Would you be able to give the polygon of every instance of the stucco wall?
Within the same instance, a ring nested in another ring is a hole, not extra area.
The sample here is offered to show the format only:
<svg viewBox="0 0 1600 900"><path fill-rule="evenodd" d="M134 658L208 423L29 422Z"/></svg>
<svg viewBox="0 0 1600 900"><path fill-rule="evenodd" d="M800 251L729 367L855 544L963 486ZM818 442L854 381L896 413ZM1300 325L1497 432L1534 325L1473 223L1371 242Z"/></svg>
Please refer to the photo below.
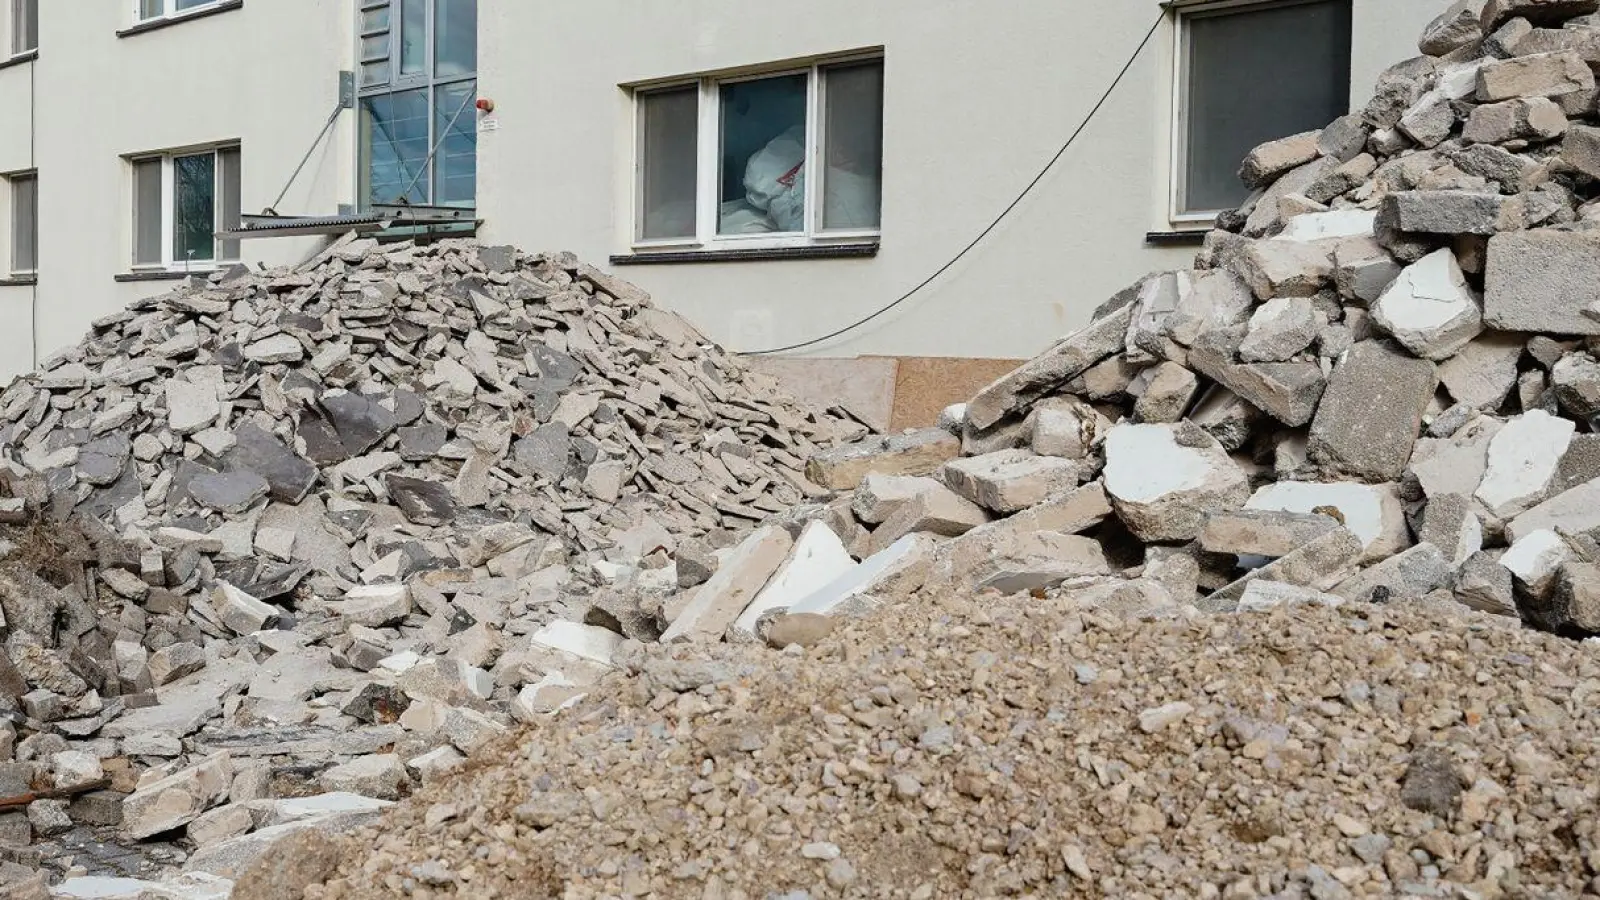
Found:
<svg viewBox="0 0 1600 900"><path fill-rule="evenodd" d="M1013 3L955 0L930 5L922 0L812 0L802 14L731 0L641 4L627 0L550 0L485 5L480 32L481 90L496 100L500 129L480 135L480 206L486 239L570 250L597 261L627 249L631 109L620 84L882 45L886 49L883 244L877 259L639 266L622 271L734 350L754 350L822 335L892 300L951 258L1015 196L1079 123L1161 11L1154 2ZM1148 270L1187 265L1194 247L1154 249L1143 242L1146 231L1165 229L1173 33L1167 22L1114 96L1047 180L988 240L916 299L845 338L805 351L810 355L1026 357L1076 326L1106 297ZM1414 51L1415 34L1448 0L1356 0L1352 95L1364 100L1376 71ZM595 40L563 40L561 34L600 35Z"/></svg>
<svg viewBox="0 0 1600 900"><path fill-rule="evenodd" d="M113 276L129 271L131 254L131 175L124 154L230 140L241 140L241 210L256 213L272 202L336 105L339 69L350 66L354 23L350 0L251 0L242 8L119 39L116 32L131 25L131 3L102 1L42 3L38 62L0 71L0 171L16 168L17 144L28 139L26 106L16 106L16 82L25 86L29 68L38 81L40 101L34 125L34 150L39 176L38 352L41 358L81 338L89 322L143 296L168 290L171 282L116 283ZM328 214L352 196L354 112L345 112L332 139L321 146L279 208L280 212ZM0 288L0 305L8 325L0 339L0 380L28 368L26 354L11 335L24 288ZM304 239L243 241L243 258L272 264L299 260L315 243Z"/></svg>

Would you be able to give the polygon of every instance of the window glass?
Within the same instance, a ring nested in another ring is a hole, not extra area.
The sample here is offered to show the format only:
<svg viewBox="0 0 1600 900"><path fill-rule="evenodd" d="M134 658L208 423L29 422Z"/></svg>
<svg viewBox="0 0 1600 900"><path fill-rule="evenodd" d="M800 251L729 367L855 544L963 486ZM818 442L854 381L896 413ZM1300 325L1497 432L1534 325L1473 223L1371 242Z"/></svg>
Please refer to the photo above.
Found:
<svg viewBox="0 0 1600 900"><path fill-rule="evenodd" d="M400 74L417 74L425 71L427 49L426 45L427 23L427 0L404 0L401 12Z"/></svg>
<svg viewBox="0 0 1600 900"><path fill-rule="evenodd" d="M1187 127L1180 199L1183 212L1212 212L1235 207L1249 195L1236 175L1241 161L1257 144L1320 127L1349 111L1351 13L1349 0L1318 0L1314 2L1193 15L1185 19L1186 79L1183 113Z"/></svg>
<svg viewBox="0 0 1600 900"><path fill-rule="evenodd" d="M436 54L434 73L436 78L445 78L475 73L476 69L477 0L436 0L434 28L435 32Z"/></svg>
<svg viewBox="0 0 1600 900"><path fill-rule="evenodd" d="M217 231L230 231L239 229L241 221L241 150L237 147L220 149L217 153L217 161L219 169L219 188L220 198L218 210L219 219ZM221 260L236 260L240 258L240 247L238 239L226 239L221 241Z"/></svg>
<svg viewBox="0 0 1600 900"><path fill-rule="evenodd" d="M218 0L175 0L175 10L182 11L202 6L208 5Z"/></svg>
<svg viewBox="0 0 1600 900"><path fill-rule="evenodd" d="M157 17L164 15L165 11L164 4L164 0L140 0L140 18L145 19Z"/></svg>
<svg viewBox="0 0 1600 900"><path fill-rule="evenodd" d="M360 27L361 34L369 34L380 31L387 31L390 27L390 8L386 5L373 9L363 10L361 14Z"/></svg>
<svg viewBox="0 0 1600 900"><path fill-rule="evenodd" d="M441 86L435 89L435 142L439 145L434 157L436 184L434 203L441 206L456 205L471 206L475 199L476 114L472 104L476 96L476 81L466 81Z"/></svg>
<svg viewBox="0 0 1600 900"><path fill-rule="evenodd" d="M402 192L408 202L425 205L428 201L427 159L429 152L429 92L425 89L362 98L362 146L367 159L364 168L364 193L369 204L393 204L400 201Z"/></svg>
<svg viewBox="0 0 1600 900"><path fill-rule="evenodd" d="M697 230L696 188L697 181L698 85L639 94L641 153L639 238L649 240L695 237Z"/></svg>
<svg viewBox="0 0 1600 900"><path fill-rule="evenodd" d="M31 272L37 269L37 177L32 175L12 177L13 241L11 267L13 272Z"/></svg>
<svg viewBox="0 0 1600 900"><path fill-rule="evenodd" d="M173 246L173 261L178 264L193 261L209 261L215 259L216 170L214 153L207 153L173 158L174 199Z"/></svg>
<svg viewBox="0 0 1600 900"><path fill-rule="evenodd" d="M13 0L13 28L12 53L22 53L38 48L38 0Z"/></svg>
<svg viewBox="0 0 1600 900"><path fill-rule="evenodd" d="M823 173L822 210L822 229L872 229L880 226L881 217L882 167L883 64L880 60L864 63L835 66L824 69L823 121L826 167Z"/></svg>
<svg viewBox="0 0 1600 900"><path fill-rule="evenodd" d="M719 234L731 234L802 231L805 227L805 184L807 74L800 74L720 84L721 112Z"/></svg>
<svg viewBox="0 0 1600 900"><path fill-rule="evenodd" d="M134 263L143 265L163 263L162 254L162 160L156 159L137 160L133 163L134 173Z"/></svg>

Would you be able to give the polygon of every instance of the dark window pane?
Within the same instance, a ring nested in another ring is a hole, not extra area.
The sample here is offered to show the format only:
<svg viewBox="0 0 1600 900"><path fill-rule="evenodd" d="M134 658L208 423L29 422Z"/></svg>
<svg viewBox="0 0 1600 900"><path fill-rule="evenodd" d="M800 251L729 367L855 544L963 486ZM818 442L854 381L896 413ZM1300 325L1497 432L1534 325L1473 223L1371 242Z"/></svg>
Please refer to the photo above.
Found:
<svg viewBox="0 0 1600 900"><path fill-rule="evenodd" d="M151 18L163 15L165 10L163 0L140 0L140 18Z"/></svg>
<svg viewBox="0 0 1600 900"><path fill-rule="evenodd" d="M22 53L38 48L38 0L13 0L13 53Z"/></svg>
<svg viewBox="0 0 1600 900"><path fill-rule="evenodd" d="M220 194L218 231L235 231L241 224L241 150L237 147L220 149L217 154L219 170L219 190ZM221 260L236 260L240 258L240 245L238 239L226 239L221 242Z"/></svg>
<svg viewBox="0 0 1600 900"><path fill-rule="evenodd" d="M174 199L173 257L176 265L191 261L209 261L215 258L216 170L214 153L208 153L178 157L173 159Z"/></svg>
<svg viewBox="0 0 1600 900"><path fill-rule="evenodd" d="M400 74L417 74L425 71L427 48L426 33L427 0L404 0L401 12L401 37Z"/></svg>
<svg viewBox="0 0 1600 900"><path fill-rule="evenodd" d="M470 206L475 202L476 112L472 105L476 97L475 80L440 86L436 90L435 117L435 141L438 145L434 160L436 183L434 204L444 206Z"/></svg>
<svg viewBox="0 0 1600 900"><path fill-rule="evenodd" d="M475 73L476 68L477 0L436 0L435 19L436 55L434 73L438 79Z"/></svg>
<svg viewBox="0 0 1600 900"><path fill-rule="evenodd" d="M697 180L698 86L691 86L643 94L639 98L641 140L640 205L639 237L646 240L694 237L697 231L696 186Z"/></svg>
<svg viewBox="0 0 1600 900"><path fill-rule="evenodd" d="M721 183L718 233L725 234L802 231L805 226L805 182L807 75L797 74L721 85Z"/></svg>
<svg viewBox="0 0 1600 900"><path fill-rule="evenodd" d="M427 159L429 152L429 107L427 90L419 89L363 99L361 117L363 165L363 196L368 204L391 204L399 202L402 196L410 203L428 204L430 181L427 171Z"/></svg>
<svg viewBox="0 0 1600 900"><path fill-rule="evenodd" d="M202 6L208 5L218 0L175 0L175 11L182 11Z"/></svg>
<svg viewBox="0 0 1600 900"><path fill-rule="evenodd" d="M366 63L361 66L361 81L363 87L386 84L389 80L390 74L390 63L385 60L380 62Z"/></svg>
<svg viewBox="0 0 1600 900"><path fill-rule="evenodd" d="M11 267L13 272L31 272L37 269L37 177L31 175L12 178L13 227L13 249Z"/></svg>
<svg viewBox="0 0 1600 900"><path fill-rule="evenodd" d="M134 263L142 265L154 265L163 263L162 214L162 163L160 158L134 161L134 209L133 213L134 235Z"/></svg>
<svg viewBox="0 0 1600 900"><path fill-rule="evenodd" d="M1272 6L1186 18L1187 70L1183 112L1187 123L1182 201L1184 212L1212 212L1237 206L1248 194L1236 175L1242 158L1259 143L1322 127L1348 110L1351 37L1350 0L1320 0L1310 3Z"/></svg>
<svg viewBox="0 0 1600 900"><path fill-rule="evenodd" d="M879 227L881 219L882 169L883 62L873 62L830 67L824 70L824 141L827 164L823 177L822 229L869 229Z"/></svg>

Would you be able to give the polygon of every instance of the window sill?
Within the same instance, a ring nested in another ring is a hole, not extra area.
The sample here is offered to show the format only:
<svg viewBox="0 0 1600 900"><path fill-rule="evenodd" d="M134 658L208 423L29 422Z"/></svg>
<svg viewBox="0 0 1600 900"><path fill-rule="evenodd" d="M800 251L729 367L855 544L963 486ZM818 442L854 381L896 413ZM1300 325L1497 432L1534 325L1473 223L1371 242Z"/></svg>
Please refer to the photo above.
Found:
<svg viewBox="0 0 1600 900"><path fill-rule="evenodd" d="M779 248L649 251L610 256L611 265L679 264L696 263L857 258L875 257L879 249L879 242L868 242Z"/></svg>
<svg viewBox="0 0 1600 900"><path fill-rule="evenodd" d="M1147 245L1158 246L1186 246L1203 244L1206 236L1211 229L1186 229L1171 231L1153 231L1146 234L1144 240Z"/></svg>
<svg viewBox="0 0 1600 900"><path fill-rule="evenodd" d="M0 277L0 287L32 286L37 284L37 274L18 274L8 277Z"/></svg>
<svg viewBox="0 0 1600 900"><path fill-rule="evenodd" d="M244 0L225 0L215 6L165 17L143 21L116 32L117 38L126 38L205 17L244 8Z"/></svg>
<svg viewBox="0 0 1600 900"><path fill-rule="evenodd" d="M38 50L34 49L0 59L0 69L11 67L33 62L38 59Z"/></svg>
<svg viewBox="0 0 1600 900"><path fill-rule="evenodd" d="M193 276L202 277L208 277L212 270L178 271L152 270L116 274L113 278L114 282L122 283L182 280Z"/></svg>

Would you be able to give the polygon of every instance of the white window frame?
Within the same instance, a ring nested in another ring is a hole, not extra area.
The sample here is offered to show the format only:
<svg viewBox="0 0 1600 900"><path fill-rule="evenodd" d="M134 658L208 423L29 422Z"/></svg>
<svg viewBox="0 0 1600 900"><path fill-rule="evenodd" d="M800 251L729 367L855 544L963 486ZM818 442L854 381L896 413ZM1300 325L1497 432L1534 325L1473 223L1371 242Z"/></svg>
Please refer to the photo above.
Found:
<svg viewBox="0 0 1600 900"><path fill-rule="evenodd" d="M223 226L223 202L226 193L223 188L224 169L220 156L221 151L241 149L240 142L225 142L165 151L133 154L126 157L131 200L127 208L130 241L127 246L130 270L136 272L172 271L177 272L208 272L239 262L238 254L230 258L223 254L230 243L237 249L238 241L229 242L215 236ZM204 260L175 259L175 159L207 154L213 155L214 199L213 224L214 257ZM138 198L135 164L156 159L161 161L161 260L157 262L140 262L136 260L138 236L137 210ZM241 151L241 190L242 194L242 155Z"/></svg>
<svg viewBox="0 0 1600 900"><path fill-rule="evenodd" d="M179 19L204 12L229 2L229 0L213 0L188 9L177 10L175 0L158 0L162 11L158 14L144 15L142 0L130 0L132 11L132 20L136 25L156 21L172 19Z"/></svg>
<svg viewBox="0 0 1600 900"><path fill-rule="evenodd" d="M25 29L20 25L25 12L33 17L31 30L37 38L38 30L39 0L8 0L6 11L6 55L2 58L10 59L38 53L38 43L36 39L31 46L24 46L24 35L30 29Z"/></svg>
<svg viewBox="0 0 1600 900"><path fill-rule="evenodd" d="M4 251L6 262L6 271L11 278L37 276L39 249L39 216L38 173L36 168L6 173L0 179L5 191L4 204ZM17 212L17 181L28 180L33 184L33 219L30 225L33 238L33 265L27 267L19 266L17 258L18 229Z"/></svg>
<svg viewBox="0 0 1600 900"><path fill-rule="evenodd" d="M1176 0L1172 4L1174 17L1172 61L1171 107L1167 214L1170 224L1179 230L1208 230L1222 210L1203 212L1183 212L1183 198L1186 187L1187 143L1189 125L1188 82L1189 59L1186 22L1194 17L1254 8L1287 7L1317 3L1323 0Z"/></svg>
<svg viewBox="0 0 1600 900"><path fill-rule="evenodd" d="M823 173L807 172L804 232L722 235L717 232L720 219L721 85L803 74L807 74L806 161L823 158L825 100L823 69L852 63L883 62L885 55L881 49L814 58L810 61L730 74L680 78L632 86L631 112L633 132L630 189L628 201L629 243L635 251L692 250L759 250L851 244L880 240L883 228L817 230ZM645 147L641 97L654 92L698 85L697 169L696 174L696 233L694 237L642 239Z"/></svg>

